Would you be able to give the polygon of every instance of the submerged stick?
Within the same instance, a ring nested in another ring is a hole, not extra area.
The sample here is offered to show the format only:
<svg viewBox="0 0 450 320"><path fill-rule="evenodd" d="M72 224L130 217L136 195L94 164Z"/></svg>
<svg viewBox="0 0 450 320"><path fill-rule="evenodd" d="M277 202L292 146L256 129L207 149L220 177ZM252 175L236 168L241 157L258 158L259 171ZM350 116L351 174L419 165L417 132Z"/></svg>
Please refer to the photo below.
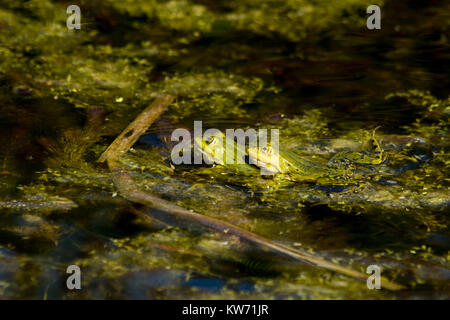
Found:
<svg viewBox="0 0 450 320"><path fill-rule="evenodd" d="M98 161L103 162L108 160L118 159L122 154L127 152L147 129L168 107L171 104L175 97L170 95L164 95L157 98L131 123L128 126L113 142L100 157Z"/></svg>
<svg viewBox="0 0 450 320"><path fill-rule="evenodd" d="M215 230L236 236L243 240L260 246L304 262L331 270L355 278L366 281L368 275L363 273L331 262L306 252L291 248L264 238L232 224L188 210L151 194L140 190L125 167L121 167L119 160L120 156L127 152L137 140L148 128L167 108L175 97L169 95L165 95L158 98L148 107L121 133L100 157L98 161L106 161L111 172L113 181L116 187L127 200L157 209L149 213L159 220L163 220L166 218L173 218L201 224ZM391 290L399 290L404 289L406 287L382 278L382 287Z"/></svg>

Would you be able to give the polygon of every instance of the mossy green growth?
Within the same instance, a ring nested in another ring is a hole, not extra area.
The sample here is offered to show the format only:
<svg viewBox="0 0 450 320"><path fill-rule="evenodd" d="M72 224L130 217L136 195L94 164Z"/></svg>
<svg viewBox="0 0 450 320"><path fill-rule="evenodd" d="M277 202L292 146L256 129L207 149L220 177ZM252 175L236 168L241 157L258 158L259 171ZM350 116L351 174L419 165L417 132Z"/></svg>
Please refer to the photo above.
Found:
<svg viewBox="0 0 450 320"><path fill-rule="evenodd" d="M167 76L162 82L153 84L150 91L157 92L165 92L177 96L177 100L171 105L168 117L176 121L186 118L199 117L207 122L210 119L248 119L249 116L242 106L247 103L256 102L259 94L267 92L272 92L273 88L264 85L263 81L258 78L249 78L219 71L215 71L208 68L204 72Z"/></svg>
<svg viewBox="0 0 450 320"><path fill-rule="evenodd" d="M244 32L253 33L270 37L282 37L290 41L300 41L309 36L333 29L341 28L343 31L343 26L355 24L365 25L365 19L360 13L365 11L368 2L360 0L348 0L336 2L303 0L272 0L228 1L218 4L209 4L205 2L182 0L159 1L155 0L145 0L137 1L127 0L125 1L108 1L108 3L120 12L124 12L136 17L144 15L150 22L157 21L166 28L186 33L199 34L235 32ZM379 1L377 5L383 5Z"/></svg>

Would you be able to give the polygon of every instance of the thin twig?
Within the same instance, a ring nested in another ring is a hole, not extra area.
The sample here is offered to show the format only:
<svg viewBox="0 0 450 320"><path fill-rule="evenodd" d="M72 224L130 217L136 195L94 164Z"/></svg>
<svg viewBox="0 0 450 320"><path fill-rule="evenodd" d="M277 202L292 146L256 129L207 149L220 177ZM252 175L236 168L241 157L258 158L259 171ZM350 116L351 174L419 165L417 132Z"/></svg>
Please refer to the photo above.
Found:
<svg viewBox="0 0 450 320"><path fill-rule="evenodd" d="M291 248L264 238L241 228L226 222L191 211L139 189L126 168L122 167L119 161L120 156L127 152L137 140L148 128L167 108L174 98L168 94L156 99L149 107L148 107L121 133L101 156L98 161L106 161L111 172L113 181L116 187L127 200L154 208L159 210L152 210L149 214L153 215L156 219L165 220L169 218L194 222L225 233L237 236L242 240L249 242L304 262L328 269L355 278L366 281L368 275L346 267L341 266L306 252ZM391 290L398 290L405 289L405 287L396 283L382 278L382 287Z"/></svg>

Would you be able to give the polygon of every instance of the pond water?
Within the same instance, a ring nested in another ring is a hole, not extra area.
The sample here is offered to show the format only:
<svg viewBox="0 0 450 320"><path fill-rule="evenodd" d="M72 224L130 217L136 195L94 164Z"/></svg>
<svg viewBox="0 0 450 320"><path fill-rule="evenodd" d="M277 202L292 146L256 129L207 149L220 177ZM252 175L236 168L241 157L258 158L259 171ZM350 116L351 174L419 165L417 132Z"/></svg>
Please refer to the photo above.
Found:
<svg viewBox="0 0 450 320"><path fill-rule="evenodd" d="M6 299L394 299L449 299L450 290L449 172L450 4L446 1L382 1L382 29L367 30L366 1L348 0L331 5L328 1L205 0L139 1L78 1L82 16L80 30L67 30L67 6L77 1L20 1L0 0L0 229L0 297ZM382 165L362 168L365 186L350 188L325 184L318 181L290 181L281 177L266 180L257 174L243 174L230 167L217 166L170 165L171 133L177 128L193 129L194 121L203 121L203 129L279 128L281 146L304 158L327 161L340 151L360 148L377 126L376 137L388 158ZM365 282L258 248L230 235L175 221L158 221L152 218L156 210L127 201L115 188L106 166L95 161L119 133L155 98L166 92L176 96L175 101L121 160L141 189L191 210L233 224L278 243L313 254L343 266L366 273L368 265L380 266L383 277L408 287L402 291L369 290ZM68 290L66 268L72 264L81 267L82 290Z"/></svg>

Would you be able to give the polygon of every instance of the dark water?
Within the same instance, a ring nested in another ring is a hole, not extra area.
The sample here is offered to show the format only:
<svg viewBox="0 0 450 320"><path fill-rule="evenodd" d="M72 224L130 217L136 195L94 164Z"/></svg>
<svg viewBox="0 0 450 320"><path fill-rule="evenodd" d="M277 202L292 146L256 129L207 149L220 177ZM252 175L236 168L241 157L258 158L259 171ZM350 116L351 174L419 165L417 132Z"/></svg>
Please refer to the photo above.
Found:
<svg viewBox="0 0 450 320"><path fill-rule="evenodd" d="M449 5L446 1L387 1L382 8L382 30L366 30L364 23L365 11L346 9L339 17L356 16L362 24L334 24L309 31L301 40L277 30L264 33L250 27L239 29L223 17L239 10L226 1L186 1L219 17L208 32L192 23L188 13L178 20L170 18L173 8L149 10L151 4L130 5L126 11L117 1L80 2L83 14L82 30L65 34L65 1L22 2L0 1L0 63L0 193L0 297L7 299L199 299L218 298L443 299L448 298L450 273L449 256L448 101L450 84ZM268 191L246 185L257 180L202 168L169 168L168 136L177 127L192 129L194 120L203 120L204 128L278 127L290 146L308 155L315 154L328 158L339 149L336 141L361 143L363 132L381 125L378 133L390 158L381 180L375 184L372 192L340 197L341 191L299 184ZM124 159L141 188L188 208L224 220L291 247L312 251L329 260L365 273L367 265L381 265L383 276L409 287L401 292L368 290L365 283L254 248L234 238L192 225L168 224L148 218L149 209L130 202L118 195L104 166L94 161L122 130L159 92L177 92L177 106L165 113ZM73 264L82 267L82 290L66 289L66 267ZM412 90L422 93L385 98L390 94ZM229 94L238 88L244 95Z"/></svg>

